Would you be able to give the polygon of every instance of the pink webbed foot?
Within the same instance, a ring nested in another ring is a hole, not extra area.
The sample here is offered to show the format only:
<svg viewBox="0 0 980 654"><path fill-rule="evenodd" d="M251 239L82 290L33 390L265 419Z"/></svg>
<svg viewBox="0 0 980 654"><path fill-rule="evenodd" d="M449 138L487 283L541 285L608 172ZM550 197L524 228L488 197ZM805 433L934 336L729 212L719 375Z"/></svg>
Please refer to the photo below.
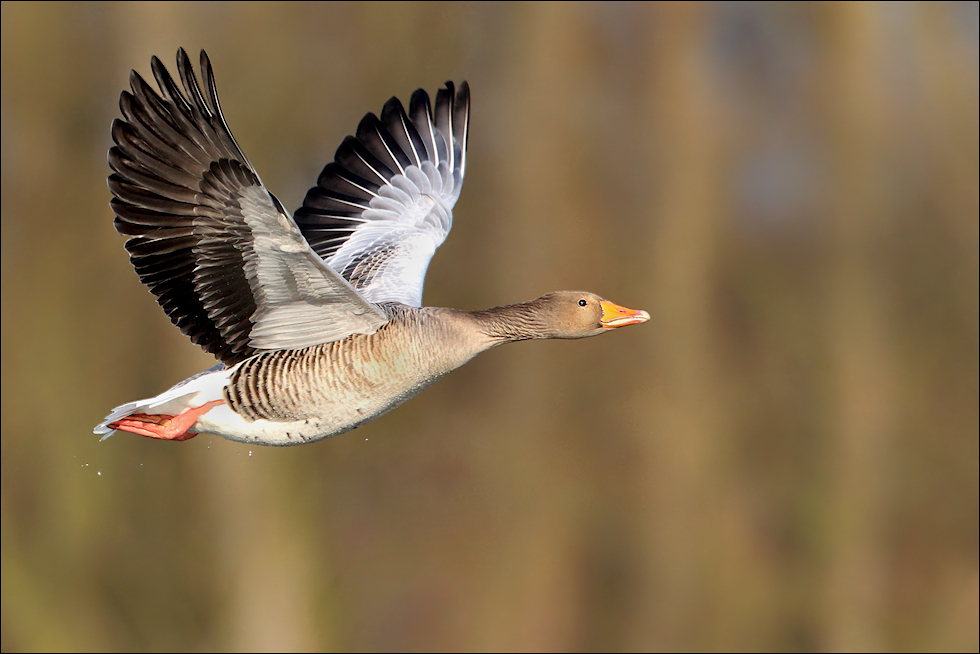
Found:
<svg viewBox="0 0 980 654"><path fill-rule="evenodd" d="M188 409L176 416L172 416L160 414L133 414L123 419L109 424L110 428L137 434L151 438L178 441L183 441L194 437L198 434L188 431L201 415L223 402L223 400L216 400L204 404L200 407Z"/></svg>

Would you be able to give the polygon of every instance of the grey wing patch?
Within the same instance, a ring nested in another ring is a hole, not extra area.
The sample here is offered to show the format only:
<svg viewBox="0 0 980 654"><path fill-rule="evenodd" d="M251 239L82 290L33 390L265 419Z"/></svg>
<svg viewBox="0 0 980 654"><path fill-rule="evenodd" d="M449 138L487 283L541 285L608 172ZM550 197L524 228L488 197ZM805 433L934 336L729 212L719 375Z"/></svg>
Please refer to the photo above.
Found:
<svg viewBox="0 0 980 654"><path fill-rule="evenodd" d="M344 338L353 333L374 333L388 318L376 307L360 296L353 286L332 270L313 252L292 220L272 204L267 193L254 187L246 193L242 203L245 222L251 228L253 256L245 256L245 269L257 306L249 339L252 346L258 350L296 349Z"/></svg>
<svg viewBox="0 0 980 654"><path fill-rule="evenodd" d="M458 198L464 178L470 102L468 86L464 81L457 92L450 81L437 94L434 112L428 96L421 88L413 94L408 114L396 97L386 102L380 118L368 113L358 127L356 137L347 137L337 151L334 161L326 166L296 214L296 222L313 249L372 303L396 302L420 307L425 274L431 257L446 238L452 226L452 208Z"/></svg>

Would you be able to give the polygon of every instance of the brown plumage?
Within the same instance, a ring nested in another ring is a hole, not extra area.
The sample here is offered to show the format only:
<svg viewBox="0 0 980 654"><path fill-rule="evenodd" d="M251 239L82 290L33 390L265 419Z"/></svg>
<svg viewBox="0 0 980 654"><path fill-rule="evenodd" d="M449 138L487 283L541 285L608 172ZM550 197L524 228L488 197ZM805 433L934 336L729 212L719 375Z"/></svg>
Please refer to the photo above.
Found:
<svg viewBox="0 0 980 654"><path fill-rule="evenodd" d="M434 110L424 90L414 92L408 112L392 97L379 118L369 113L324 169L293 219L266 188L236 143L222 114L209 60L202 51L203 92L183 49L177 55L182 91L156 57L151 63L161 96L134 72L120 102L123 119L113 122L109 183L117 231L130 237L126 245L137 272L180 331L223 362L155 397L119 406L95 431L107 437L117 429L156 438L183 440L203 431L246 442L281 445L307 442L346 431L389 411L476 355L499 344L536 338L583 338L649 319L647 312L627 310L587 292L555 292L525 303L474 311L421 307L422 287L429 259L448 234L465 173L470 99L468 84L449 84L437 93Z"/></svg>

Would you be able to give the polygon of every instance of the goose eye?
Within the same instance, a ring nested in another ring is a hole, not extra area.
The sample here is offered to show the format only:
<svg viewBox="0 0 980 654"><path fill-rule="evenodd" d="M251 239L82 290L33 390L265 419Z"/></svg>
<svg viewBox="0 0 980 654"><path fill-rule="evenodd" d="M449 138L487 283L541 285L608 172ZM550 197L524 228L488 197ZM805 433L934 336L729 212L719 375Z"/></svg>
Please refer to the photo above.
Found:
<svg viewBox="0 0 980 654"><path fill-rule="evenodd" d="M577 302L580 307L584 307L587 306L588 303L586 299L581 299Z"/></svg>

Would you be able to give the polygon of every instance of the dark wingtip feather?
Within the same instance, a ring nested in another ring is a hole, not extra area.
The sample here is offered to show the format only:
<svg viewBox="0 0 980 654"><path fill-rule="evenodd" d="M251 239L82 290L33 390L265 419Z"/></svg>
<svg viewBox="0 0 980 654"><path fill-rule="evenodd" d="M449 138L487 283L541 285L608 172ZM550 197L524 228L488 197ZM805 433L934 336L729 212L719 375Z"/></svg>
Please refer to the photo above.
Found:
<svg viewBox="0 0 980 654"><path fill-rule="evenodd" d="M159 88L188 120L192 120L191 116L192 112L191 107L168 71L162 62L155 56L151 60L151 68Z"/></svg>
<svg viewBox="0 0 980 654"><path fill-rule="evenodd" d="M133 95L136 95L136 90L141 84L145 85L145 82L140 74L134 69L130 71L129 82L130 87L133 91Z"/></svg>
<svg viewBox="0 0 980 654"><path fill-rule="evenodd" d="M406 156L410 164L418 166L427 158L427 153L423 142L415 126L406 113L402 104L398 98L393 96L384 105L380 119Z"/></svg>
<svg viewBox="0 0 980 654"><path fill-rule="evenodd" d="M342 167L365 179L380 185L385 184L396 173L386 163L379 160L357 137L347 136L335 152L335 162Z"/></svg>
<svg viewBox="0 0 980 654"><path fill-rule="evenodd" d="M469 119L470 109L470 89L467 81L464 80L460 85L456 95L455 107L456 113L454 116L454 121L458 121L463 123L467 123Z"/></svg>
<svg viewBox="0 0 980 654"><path fill-rule="evenodd" d="M179 48L177 60L178 71L188 99L195 108L206 118L210 118L210 111L204 98L198 83L197 77L190 60L183 48Z"/></svg>
<svg viewBox="0 0 980 654"><path fill-rule="evenodd" d="M460 164L455 158L455 149L453 143L455 136L453 129L453 119L455 96L455 86L452 81L447 81L444 87L437 92L434 110L434 118L436 130L441 134L447 151L445 155L450 164L451 169L455 169Z"/></svg>
<svg viewBox="0 0 980 654"><path fill-rule="evenodd" d="M463 80L457 92L453 115L453 122L454 132L459 140L461 146L460 163L459 163L461 175L465 175L465 169L468 145L470 112L470 89L467 81Z"/></svg>
<svg viewBox="0 0 980 654"><path fill-rule="evenodd" d="M434 139L432 114L430 97L424 89L419 88L412 95L410 100L409 115L417 130L420 135L427 152L427 156L430 161L438 162L437 147Z"/></svg>
<svg viewBox="0 0 980 654"><path fill-rule="evenodd" d="M205 50L202 49L200 53L200 64L202 76L207 93L205 97L209 104L209 107L216 116L221 114L219 105L213 71L210 60Z"/></svg>
<svg viewBox="0 0 980 654"><path fill-rule="evenodd" d="M409 113L418 128L419 126L416 118L420 116L427 116L431 115L431 102L428 94L424 89L420 88L412 93L410 100L410 104Z"/></svg>
<svg viewBox="0 0 980 654"><path fill-rule="evenodd" d="M409 154L411 145L402 145L385 121L369 112L358 126L357 137L363 146L395 173L403 173L405 168L413 163ZM401 132L404 132L402 125L391 125ZM402 106L396 101L399 110ZM405 137L406 141L411 137ZM409 148L407 153L405 147Z"/></svg>
<svg viewBox="0 0 980 654"><path fill-rule="evenodd" d="M194 76L193 67L187 53L183 47L179 47L176 56L178 72L186 91L190 94L190 89L188 85L188 81L185 76L185 72L189 72L192 79L194 79L196 86L196 77Z"/></svg>
<svg viewBox="0 0 980 654"><path fill-rule="evenodd" d="M452 109L455 98L455 89L454 85L451 81L447 81L444 87L437 91L434 110L436 125L441 129L443 125L448 125L452 114Z"/></svg>
<svg viewBox="0 0 980 654"><path fill-rule="evenodd" d="M204 349L231 364L251 355L247 329L238 325L238 331L227 327L229 315L250 314L254 311L247 280L226 274L202 288L193 276L200 258L195 248L204 247L200 227L226 232L226 227L214 228L215 217L226 209L238 188L259 184L221 116L210 63L203 51L201 71L208 97L204 95L186 51L179 47L176 56L180 85L157 56L149 61L159 92L134 70L129 75L130 90L121 92L119 103L122 118L114 120L110 131L115 145L106 155L113 172L106 182L115 197L110 201L117 231L130 237L126 244L136 271L176 326ZM209 251L208 256L229 261L226 270L241 268L241 253L230 245L223 250ZM205 297L219 281L222 286L220 306ZM212 163L223 159L232 160L236 167L228 163L216 172Z"/></svg>

